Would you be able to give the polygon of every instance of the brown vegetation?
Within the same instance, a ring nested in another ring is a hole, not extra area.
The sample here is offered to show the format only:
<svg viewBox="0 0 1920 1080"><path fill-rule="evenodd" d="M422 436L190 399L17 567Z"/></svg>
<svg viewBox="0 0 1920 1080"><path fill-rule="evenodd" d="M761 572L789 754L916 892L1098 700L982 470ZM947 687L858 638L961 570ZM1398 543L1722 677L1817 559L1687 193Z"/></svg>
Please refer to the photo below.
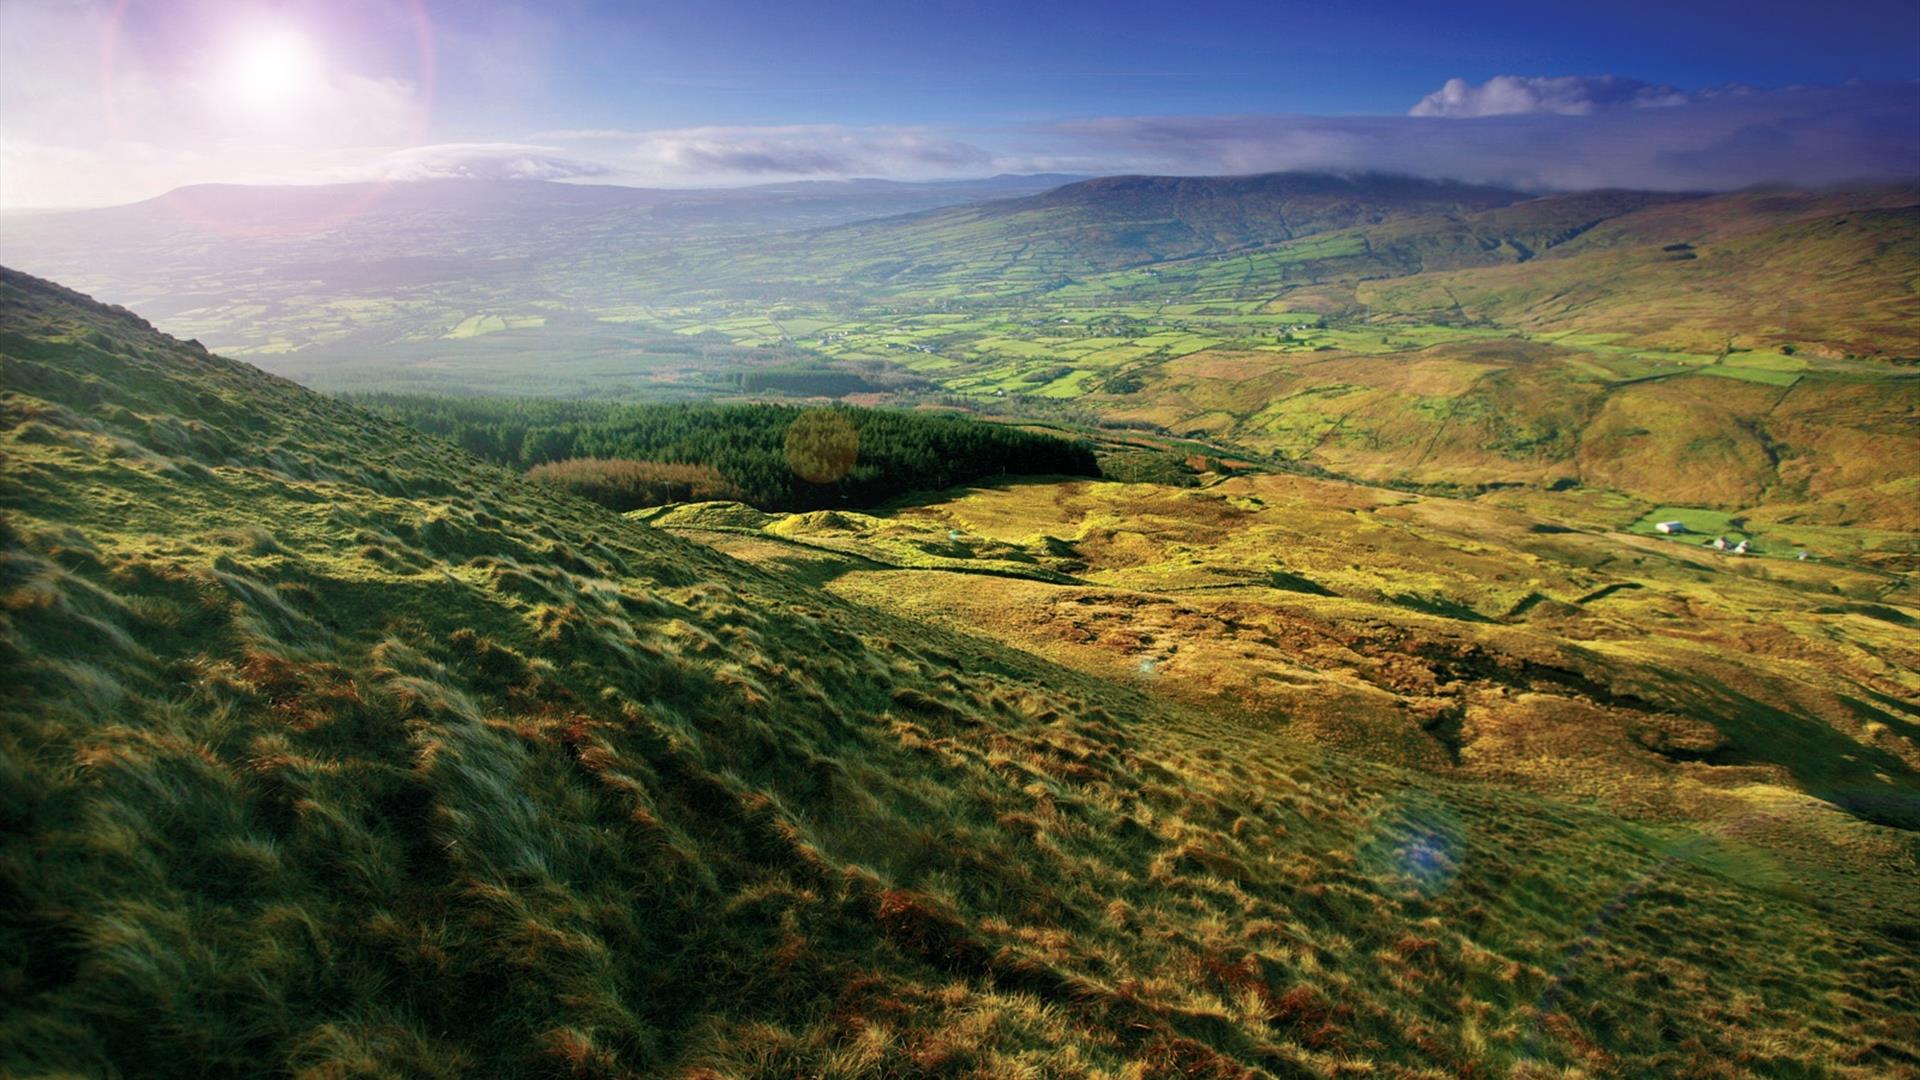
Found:
<svg viewBox="0 0 1920 1080"><path fill-rule="evenodd" d="M527 472L528 479L556 486L619 512L668 503L738 499L740 491L714 468L704 465L587 457L570 459L536 466Z"/></svg>

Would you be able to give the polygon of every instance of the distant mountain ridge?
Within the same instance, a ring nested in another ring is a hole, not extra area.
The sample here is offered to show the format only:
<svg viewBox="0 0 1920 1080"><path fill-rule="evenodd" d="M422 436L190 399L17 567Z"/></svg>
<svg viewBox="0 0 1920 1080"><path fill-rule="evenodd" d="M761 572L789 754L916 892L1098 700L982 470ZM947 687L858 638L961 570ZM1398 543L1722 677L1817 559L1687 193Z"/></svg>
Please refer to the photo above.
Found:
<svg viewBox="0 0 1920 1080"><path fill-rule="evenodd" d="M723 320L784 305L825 305L834 319L861 307L935 303L1006 306L1103 298L1157 306L1188 302L1180 291L1206 276L1212 295L1251 305L1325 286L1304 309L1369 318L1371 313L1544 332L1608 333L1625 324L1647 344L1695 352L1764 326L1766 340L1841 354L1910 356L1902 268L1914 261L1914 185L1695 194L1603 190L1539 196L1499 187L1376 173L1286 172L1227 177L1009 177L936 184L828 180L709 191L609 188L536 181L453 180L308 188L192 187L134 207L9 218L0 235L0 258L140 309L169 329L248 355L351 353L350 360L418 353L472 319L500 327L565 326L569 352L628 349L624 328L647 325L663 311L711 308ZM1700 244L1726 244L1727 259L1701 261ZM1749 317L1774 298L1785 302L1780 317ZM1202 275L1205 264L1243 258L1247 263Z"/></svg>
<svg viewBox="0 0 1920 1080"><path fill-rule="evenodd" d="M1818 240L1828 259L1899 264L1913 247L1911 219L1920 207L1920 185L1886 184L1804 191L1760 190L1717 194L1600 190L1537 196L1505 189L1381 174L1277 173L1243 177L1112 177L1074 183L1033 195L828 227L798 240L776 238L728 264L725 272L744 278L765 264L767 278L839 277L851 287L906 289L963 284L999 295L1041 296L1062 285L1137 267L1178 277L1195 261L1250 254L1263 261L1247 268L1247 298L1307 284L1415 277L1429 272L1508 268L1545 256L1602 258L1591 273L1620 282L1607 304L1664 310L1672 289L1651 284L1657 275L1620 275L1617 254L1637 248L1656 263L1686 259L1686 252L1661 252L1670 245L1736 241L1779 269L1791 261L1794 230L1820 220L1845 228L1849 214L1878 214L1886 226L1877 234L1855 227L1850 238ZM1833 288L1857 289L1865 279L1849 276L1808 281L1807 300ZM1142 298L1179 302L1171 288L1146 291ZM1752 297L1728 295L1722 316ZM675 266L676 277L698 276L696 267Z"/></svg>
<svg viewBox="0 0 1920 1080"><path fill-rule="evenodd" d="M1408 217L1453 216L1507 206L1532 198L1525 193L1480 185L1372 173L1280 172L1231 177L1118 176L1079 181L1027 196L931 210L907 217L854 223L827 230L821 240L860 249L851 258L881 261L904 258L945 261L975 257L991 262L1009 259L1056 261L1068 272L1092 272L1223 252L1289 240L1339 228L1371 226ZM926 252L932 239L947 250Z"/></svg>
<svg viewBox="0 0 1920 1080"><path fill-rule="evenodd" d="M398 205L427 205L438 201L464 204L502 202L590 205L649 205L674 201L747 201L770 196L825 196L927 193L936 198L1007 198L1048 190L1088 179L1073 173L1002 174L976 179L937 181L904 181L873 177L792 181L725 187L667 187L526 178L442 177L269 184L210 182L183 185L154 196L127 203L90 207L17 209L9 212L29 217L147 211L183 203L270 209L275 202L321 201L376 192L387 193Z"/></svg>
<svg viewBox="0 0 1920 1080"><path fill-rule="evenodd" d="M519 257L551 258L631 251L692 240L777 234L1045 190L1070 177L1050 174L1033 177L1006 175L975 181L909 183L881 180L818 181L717 189L663 189L534 180L437 179L306 185L193 184L126 206L11 214L0 236L0 260L117 300L133 302L164 320L182 295L197 292L182 280L190 276L222 279L214 291L227 291L229 276L254 284L300 286L300 267L311 263L376 264L386 260L464 259L477 276L498 271L492 260ZM404 285L405 278L382 273L382 281Z"/></svg>
<svg viewBox="0 0 1920 1080"><path fill-rule="evenodd" d="M1089 205L1120 216L1162 207L1198 207L1222 203L1255 204L1259 202L1340 205L1371 208L1377 213L1439 206L1484 209L1530 200L1536 196L1495 186L1388 173L1364 172L1286 171L1228 176L1169 176L1142 174L1107 176L1067 183L1038 194L993 204L993 209L1013 213L1029 207Z"/></svg>

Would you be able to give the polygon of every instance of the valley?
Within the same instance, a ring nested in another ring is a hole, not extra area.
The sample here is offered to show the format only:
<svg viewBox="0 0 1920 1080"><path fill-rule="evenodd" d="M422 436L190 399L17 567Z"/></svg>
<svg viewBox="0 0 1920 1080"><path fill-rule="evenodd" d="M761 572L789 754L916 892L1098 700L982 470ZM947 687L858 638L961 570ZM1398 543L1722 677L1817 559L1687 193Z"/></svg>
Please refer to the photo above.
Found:
<svg viewBox="0 0 1920 1080"><path fill-rule="evenodd" d="M27 694L0 707L7 774L0 1064L23 1075L285 1073L628 1076L1901 1076L1920 1064L1920 1035L1902 989L1920 978L1920 469L1920 198L1910 186L1700 196L1609 191L1542 198L1475 185L1284 174L1253 178L1123 178L967 197L869 221L737 195L702 228L655 228L617 193L545 207L539 186L475 194L488 209L436 216L437 191L317 237L257 236L186 257L164 231L120 249L127 265L170 251L138 285L90 258L110 301L164 296L155 324L44 280L0 271L0 659ZM351 247L409 220L422 261ZM495 250L490 271L440 277L429 254Z"/></svg>
<svg viewBox="0 0 1920 1080"><path fill-rule="evenodd" d="M1280 174L1242 178L1105 178L997 200L978 188L917 195L974 202L874 220L814 224L855 204L859 191L734 195L720 224L678 229L567 185L485 186L459 217L432 214L409 192L317 234L245 236L220 248L270 260L243 282L171 256L139 288L99 269L146 257L167 235L161 208L115 210L134 239L94 239L93 226L56 217L10 232L0 255L61 268L104 246L81 283L132 300L152 289L221 301L163 315L160 325L328 391L531 394L616 400L690 400L784 391L804 400L823 376L860 381L837 393L856 403L957 408L991 417L1063 423L1097 437L1118 429L1207 442L1233 458L1423 489L1575 488L1598 507L1625 496L1640 512L1667 504L1771 523L1787 542L1899 561L1920 521L1911 461L1920 455L1920 195L1911 185L1693 195L1604 191L1551 196L1391 177ZM485 244L498 271L448 278L362 242L387 233L453 256ZM324 277L285 260L336 251ZM289 198L266 189L259 213ZM470 293L493 281L500 300Z"/></svg>

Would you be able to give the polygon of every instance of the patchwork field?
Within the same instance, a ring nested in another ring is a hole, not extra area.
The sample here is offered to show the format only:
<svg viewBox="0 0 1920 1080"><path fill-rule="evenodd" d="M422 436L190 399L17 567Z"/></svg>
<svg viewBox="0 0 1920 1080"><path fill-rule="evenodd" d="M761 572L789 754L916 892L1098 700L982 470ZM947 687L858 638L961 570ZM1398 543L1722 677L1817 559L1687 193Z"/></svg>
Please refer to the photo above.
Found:
<svg viewBox="0 0 1920 1080"><path fill-rule="evenodd" d="M1092 424L1133 424L1218 444L1259 459L1312 464L1365 480L1421 485L1568 484L1619 491L1643 500L1699 504L1732 513L1763 512L1784 519L1919 531L1909 462L1920 458L1920 371L1861 361L1767 352L1696 354L1637 349L1577 334L1528 335L1520 332L1421 324L1383 326L1362 331L1315 321L1267 324L1257 315L1167 316L1137 309L1049 309L992 317L929 313L838 324L784 346L817 353L836 365L883 365L913 372L974 409L1017 415L1068 415ZM722 334L727 323L668 324L677 333Z"/></svg>

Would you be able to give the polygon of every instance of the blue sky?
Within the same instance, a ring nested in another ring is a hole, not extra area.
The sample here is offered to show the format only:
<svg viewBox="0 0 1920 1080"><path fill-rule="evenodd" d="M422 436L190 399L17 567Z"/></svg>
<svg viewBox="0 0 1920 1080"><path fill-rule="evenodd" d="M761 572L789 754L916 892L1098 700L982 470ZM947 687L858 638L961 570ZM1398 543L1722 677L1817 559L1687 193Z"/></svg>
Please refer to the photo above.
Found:
<svg viewBox="0 0 1920 1080"><path fill-rule="evenodd" d="M551 9L553 39L542 47L569 60L553 69L543 107L565 111L585 124L659 126L836 122L988 124L1110 114L1246 113L1399 114L1451 76L1477 81L1498 75L1619 75L1691 89L1726 83L1774 85L1920 79L1920 6L1910 2L1831 5L1697 2L1578 4L1556 3L1217 2L784 4L724 2L560 5ZM437 19L488 21L468 5L441 4Z"/></svg>
<svg viewBox="0 0 1920 1080"><path fill-rule="evenodd" d="M837 3L424 0L0 0L0 207L127 202L191 181L308 182L376 177L501 176L691 186L872 175L907 180L1018 172L1229 172L1284 168L1383 168L1547 188L1609 184L1677 188L1920 174L1920 3L1399 2Z"/></svg>

